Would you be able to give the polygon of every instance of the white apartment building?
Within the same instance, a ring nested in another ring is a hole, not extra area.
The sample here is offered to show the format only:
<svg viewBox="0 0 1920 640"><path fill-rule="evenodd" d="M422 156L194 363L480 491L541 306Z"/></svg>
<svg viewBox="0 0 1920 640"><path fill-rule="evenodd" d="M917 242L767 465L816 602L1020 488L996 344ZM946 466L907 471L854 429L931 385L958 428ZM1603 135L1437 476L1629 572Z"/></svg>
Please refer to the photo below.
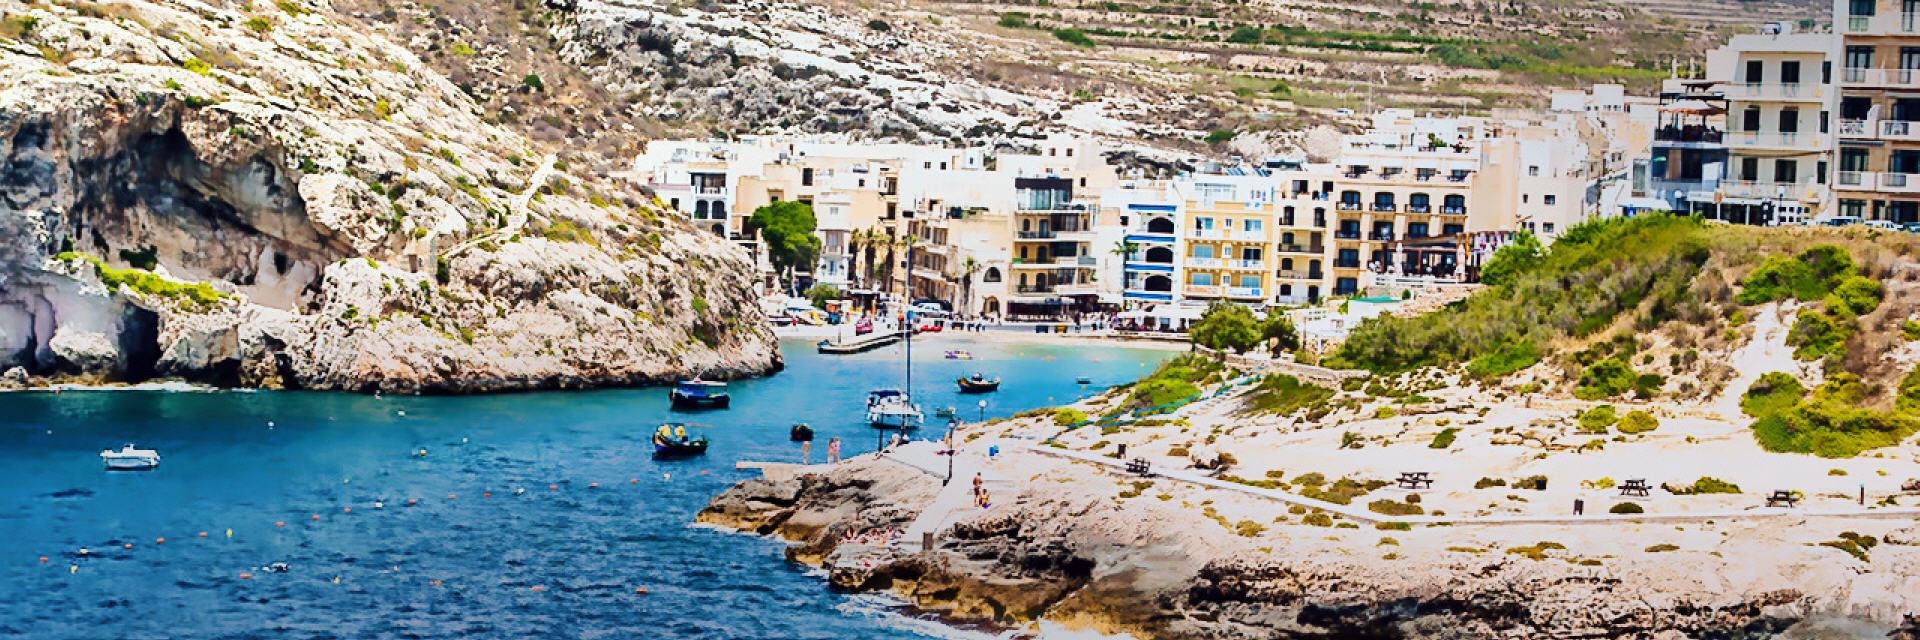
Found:
<svg viewBox="0 0 1920 640"><path fill-rule="evenodd" d="M1761 33L1738 35L1708 56L1709 79L1722 79L1727 106L1725 145L1728 155L1726 172L1714 193L1703 198L1714 203L1704 211L1711 217L1736 223L1769 225L1795 223L1821 215L1829 198L1828 179L1835 141L1831 116L1838 103L1831 77L1830 54L1835 37L1829 33L1793 33L1787 25L1771 25Z"/></svg>

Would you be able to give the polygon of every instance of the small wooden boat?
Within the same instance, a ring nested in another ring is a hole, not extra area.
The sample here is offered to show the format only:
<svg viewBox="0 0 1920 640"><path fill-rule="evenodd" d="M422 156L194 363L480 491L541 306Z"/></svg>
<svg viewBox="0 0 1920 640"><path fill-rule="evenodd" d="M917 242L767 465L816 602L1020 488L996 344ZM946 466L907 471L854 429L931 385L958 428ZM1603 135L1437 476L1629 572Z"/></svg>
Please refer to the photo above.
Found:
<svg viewBox="0 0 1920 640"><path fill-rule="evenodd" d="M671 406L676 409L727 408L730 404L730 396L725 390L727 384L720 382L712 382L695 379L678 383L670 393Z"/></svg>
<svg viewBox="0 0 1920 640"><path fill-rule="evenodd" d="M814 438L814 431L810 426L804 423L795 423L790 430L790 440L794 442L811 442Z"/></svg>
<svg viewBox="0 0 1920 640"><path fill-rule="evenodd" d="M949 350L945 352L945 359L970 360L974 359L974 355L966 350Z"/></svg>
<svg viewBox="0 0 1920 640"><path fill-rule="evenodd" d="M654 458L659 459L681 458L702 455L706 452L709 442L705 437L685 435L685 424L669 423L661 426L655 433L652 440L655 447Z"/></svg>
<svg viewBox="0 0 1920 640"><path fill-rule="evenodd" d="M950 406L944 406L935 408L935 416L942 418L950 418L955 416L957 412L957 408Z"/></svg>
<svg viewBox="0 0 1920 640"><path fill-rule="evenodd" d="M976 373L971 376L959 378L957 382L961 393L984 393L997 391L1001 381L999 377L987 378L984 374Z"/></svg>
<svg viewBox="0 0 1920 640"><path fill-rule="evenodd" d="M1078 376L1076 379L1076 383L1082 385L1091 384L1093 379L1089 376Z"/></svg>

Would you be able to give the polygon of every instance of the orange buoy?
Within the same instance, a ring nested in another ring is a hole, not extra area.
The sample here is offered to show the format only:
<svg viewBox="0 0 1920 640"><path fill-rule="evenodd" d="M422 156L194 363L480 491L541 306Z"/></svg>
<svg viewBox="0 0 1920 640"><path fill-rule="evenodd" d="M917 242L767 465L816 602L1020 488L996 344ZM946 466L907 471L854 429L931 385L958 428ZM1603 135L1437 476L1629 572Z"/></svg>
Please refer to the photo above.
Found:
<svg viewBox="0 0 1920 640"><path fill-rule="evenodd" d="M319 521L321 517L317 514L313 514L312 516L311 514L311 520L314 521Z"/></svg>
<svg viewBox="0 0 1920 640"><path fill-rule="evenodd" d="M600 486L598 482L592 482L589 484L589 488L597 488Z"/></svg>
<svg viewBox="0 0 1920 640"><path fill-rule="evenodd" d="M164 544L167 538L162 537L157 537L155 541L155 545Z"/></svg>
<svg viewBox="0 0 1920 640"><path fill-rule="evenodd" d="M343 507L343 513L349 514L353 512L351 507Z"/></svg>
<svg viewBox="0 0 1920 640"><path fill-rule="evenodd" d="M629 480L629 484L632 485L637 485L638 482L637 478L634 478Z"/></svg>
<svg viewBox="0 0 1920 640"><path fill-rule="evenodd" d="M45 556L39 556L37 560L41 563L47 563L49 560L49 558Z"/></svg>
<svg viewBox="0 0 1920 640"><path fill-rule="evenodd" d="M204 538L208 537L208 532L204 531L199 531L196 537Z"/></svg>
<svg viewBox="0 0 1920 640"><path fill-rule="evenodd" d="M417 503L417 499L413 499L409 498L407 502L408 507L409 506L413 506Z"/></svg>
<svg viewBox="0 0 1920 640"><path fill-rule="evenodd" d="M253 575L251 573L243 572L238 575L239 578L244 580L253 578Z"/></svg>
<svg viewBox="0 0 1920 640"><path fill-rule="evenodd" d="M538 592L542 592L545 590L544 586L536 585L530 588L531 591Z"/></svg>
<svg viewBox="0 0 1920 640"><path fill-rule="evenodd" d="M490 498L491 496L491 492L483 492L483 498Z"/></svg>
<svg viewBox="0 0 1920 640"><path fill-rule="evenodd" d="M558 487L557 488L557 484L550 484L548 488L551 491L557 491Z"/></svg>
<svg viewBox="0 0 1920 640"><path fill-rule="evenodd" d="M442 581L437 579L429 581L431 585L437 587L442 586Z"/></svg>
<svg viewBox="0 0 1920 640"><path fill-rule="evenodd" d="M276 521L275 524L276 527L284 527L285 525L284 521Z"/></svg>
<svg viewBox="0 0 1920 640"><path fill-rule="evenodd" d="M635 593L644 595L649 593L648 589L644 587L638 587L635 589Z"/></svg>
<svg viewBox="0 0 1920 640"><path fill-rule="evenodd" d="M123 549L128 550L132 549L133 547L134 546L130 543L127 543L123 544Z"/></svg>

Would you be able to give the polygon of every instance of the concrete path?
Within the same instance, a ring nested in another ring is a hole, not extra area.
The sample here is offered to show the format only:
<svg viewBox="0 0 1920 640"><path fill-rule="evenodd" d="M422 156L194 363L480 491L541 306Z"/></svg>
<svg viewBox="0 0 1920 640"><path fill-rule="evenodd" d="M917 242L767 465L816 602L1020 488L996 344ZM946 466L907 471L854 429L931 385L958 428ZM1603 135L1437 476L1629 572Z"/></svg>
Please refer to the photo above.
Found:
<svg viewBox="0 0 1920 640"><path fill-rule="evenodd" d="M1639 522L1690 522L1710 520L1730 520L1829 517L1854 518L1920 518L1920 508L1909 507L1832 509L1799 509L1758 507L1748 510L1629 514L1483 516L1387 516L1353 505L1340 505L1278 490L1255 487L1209 477L1190 470L1154 468L1156 477L1232 491L1338 514L1347 520L1364 523L1401 522L1412 524L1447 524L1457 526L1541 524L1612 524ZM1125 473L1124 461L1084 452L1018 443L1009 445L1030 452L1110 467Z"/></svg>
<svg viewBox="0 0 1920 640"><path fill-rule="evenodd" d="M963 449L953 460L952 480L944 486L934 500L905 530L899 547L907 552L920 550L924 534L932 533L937 539L953 522L980 510L973 505L972 480L976 473L981 474L986 489L995 503L1014 499L1015 484L988 465L975 446L973 450ZM885 454L885 459L925 471L935 483L946 477L948 456L938 454L943 444L930 441L915 441Z"/></svg>

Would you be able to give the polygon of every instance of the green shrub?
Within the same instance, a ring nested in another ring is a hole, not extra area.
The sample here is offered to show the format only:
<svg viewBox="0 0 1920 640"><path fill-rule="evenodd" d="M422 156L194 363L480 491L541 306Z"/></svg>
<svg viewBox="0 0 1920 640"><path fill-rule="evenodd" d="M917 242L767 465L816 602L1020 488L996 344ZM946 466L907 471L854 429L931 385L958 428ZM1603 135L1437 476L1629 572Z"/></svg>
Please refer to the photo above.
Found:
<svg viewBox="0 0 1920 640"><path fill-rule="evenodd" d="M1806 391L1797 378L1785 372L1770 372L1763 375L1752 384L1742 397L1741 408L1748 416L1763 417L1776 414L1792 407L1798 403L1805 397Z"/></svg>
<svg viewBox="0 0 1920 640"><path fill-rule="evenodd" d="M228 297L207 283L185 283L169 280L148 271L137 269L124 269L113 267L94 257L69 251L58 254L55 259L65 262L83 260L92 266L103 284L111 291L116 291L123 285L138 293L190 304L197 308L204 309Z"/></svg>
<svg viewBox="0 0 1920 640"><path fill-rule="evenodd" d="M541 230L542 237L552 241L598 245L588 231L569 220L554 220Z"/></svg>
<svg viewBox="0 0 1920 640"><path fill-rule="evenodd" d="M1650 546L1645 549L1645 552L1652 553L1668 552L1677 550L1680 548L1676 545L1663 543Z"/></svg>
<svg viewBox="0 0 1920 640"><path fill-rule="evenodd" d="M1450 447L1454 441L1459 429L1452 427L1445 428L1435 436L1428 446L1433 449L1446 449Z"/></svg>
<svg viewBox="0 0 1920 640"><path fill-rule="evenodd" d="M1839 534L1839 540L1819 543L1820 545L1841 550L1864 562L1869 562L1869 551L1880 543L1877 538L1849 531Z"/></svg>
<svg viewBox="0 0 1920 640"><path fill-rule="evenodd" d="M196 57L192 57L181 63L182 68L194 73L205 76L211 75L213 69L212 65Z"/></svg>
<svg viewBox="0 0 1920 640"><path fill-rule="evenodd" d="M1088 416L1083 412L1073 408L1067 407L1063 407L1053 411L1052 419L1056 426L1068 426L1082 423L1087 421Z"/></svg>
<svg viewBox="0 0 1920 640"><path fill-rule="evenodd" d="M1136 410L1167 405L1194 397L1200 393L1198 384L1223 370L1223 366L1212 359L1195 354L1183 354L1164 362L1153 372L1133 385L1127 403L1128 408Z"/></svg>
<svg viewBox="0 0 1920 640"><path fill-rule="evenodd" d="M1666 487L1670 492L1676 495L1738 494L1742 492L1737 485L1708 476L1702 476L1691 485L1683 487Z"/></svg>
<svg viewBox="0 0 1920 640"><path fill-rule="evenodd" d="M1843 356L1846 342L1857 332L1852 318L1840 317L1814 309L1802 309L1796 316L1796 320L1787 337L1787 344L1795 347L1794 357L1801 360L1818 360L1831 356Z"/></svg>
<svg viewBox="0 0 1920 640"><path fill-rule="evenodd" d="M1467 372L1473 377L1484 380L1495 380L1530 367L1539 362L1540 356L1537 348L1531 342L1508 343L1501 345L1486 353L1472 359L1467 366Z"/></svg>
<svg viewBox="0 0 1920 640"><path fill-rule="evenodd" d="M1574 395L1578 398L1586 400L1597 400L1615 397L1635 389L1638 381L1638 376L1629 364L1616 357L1609 357L1591 365L1581 374Z"/></svg>
<svg viewBox="0 0 1920 640"><path fill-rule="evenodd" d="M1209 132L1204 138L1204 142L1211 145L1218 145L1229 141L1236 137L1237 132L1233 130L1223 129L1216 129Z"/></svg>
<svg viewBox="0 0 1920 640"><path fill-rule="evenodd" d="M1829 243L1812 247L1793 258L1770 256L1743 280L1741 290L1735 301L1749 305L1793 298L1805 301L1819 300L1840 285L1842 280L1856 273L1856 267L1851 257L1844 248Z"/></svg>
<svg viewBox="0 0 1920 640"><path fill-rule="evenodd" d="M1301 409L1321 405L1333 397L1335 392L1324 387L1302 382L1296 377L1285 374L1269 374L1246 396L1249 412L1284 415L1292 414Z"/></svg>
<svg viewBox="0 0 1920 640"><path fill-rule="evenodd" d="M1824 303L1831 309L1845 312L1854 316L1865 315L1877 308L1883 297L1882 286L1876 281L1857 275L1844 277L1831 293L1826 296Z"/></svg>
<svg viewBox="0 0 1920 640"><path fill-rule="evenodd" d="M1332 517L1325 513L1312 513L1303 517L1302 522L1308 525L1320 527L1329 527L1333 525Z"/></svg>
<svg viewBox="0 0 1920 640"><path fill-rule="evenodd" d="M1503 479L1485 477L1481 477L1474 485L1474 489L1483 489L1493 487L1507 487L1507 482Z"/></svg>
<svg viewBox="0 0 1920 640"><path fill-rule="evenodd" d="M1375 525L1377 530L1390 531L1410 531L1412 527L1410 523L1404 522L1380 522Z"/></svg>
<svg viewBox="0 0 1920 640"><path fill-rule="evenodd" d="M1097 47L1097 43L1082 30L1077 28L1060 28L1052 30L1052 35L1059 40L1078 47L1089 48Z"/></svg>
<svg viewBox="0 0 1920 640"><path fill-rule="evenodd" d="M1852 373L1840 372L1832 375L1808 397L1786 409L1772 408L1772 412L1762 414L1752 427L1755 437L1764 450L1779 452L1809 453L1825 458L1842 458L1855 456L1864 451L1897 444L1920 429L1920 420L1910 412L1916 402L1907 396L1919 383L1911 373L1904 379L1893 411L1882 411L1865 407L1869 391Z"/></svg>
<svg viewBox="0 0 1920 640"><path fill-rule="evenodd" d="M1510 485L1516 489L1527 489L1539 491L1545 491L1548 484L1548 478L1543 475L1534 475L1514 480Z"/></svg>
<svg viewBox="0 0 1920 640"><path fill-rule="evenodd" d="M1613 505L1609 508L1609 513L1614 514L1640 514L1644 513L1644 509L1639 504L1632 502L1621 502Z"/></svg>
<svg viewBox="0 0 1920 640"><path fill-rule="evenodd" d="M999 27L1017 29L1029 26L1028 19L1028 14L1021 12L1008 12L1001 15L997 22Z"/></svg>
<svg viewBox="0 0 1920 640"><path fill-rule="evenodd" d="M1421 515L1425 513L1423 508L1419 505L1383 499L1373 501L1368 504L1368 509L1373 512L1393 516Z"/></svg>
<svg viewBox="0 0 1920 640"><path fill-rule="evenodd" d="M1545 560L1545 552L1552 550L1566 550L1565 546L1555 542L1543 541L1533 545L1508 548L1507 553L1519 555L1535 560Z"/></svg>
<svg viewBox="0 0 1920 640"><path fill-rule="evenodd" d="M1651 414L1642 410L1632 410L1621 418L1617 426L1619 432L1631 435L1652 431L1658 428L1660 422Z"/></svg>
<svg viewBox="0 0 1920 640"><path fill-rule="evenodd" d="M1376 480L1362 482L1343 477L1329 485L1322 487L1319 483L1307 484L1307 477L1296 478L1296 484L1301 486L1300 495L1311 498L1342 505L1352 504L1353 499L1385 486L1387 482Z"/></svg>
<svg viewBox="0 0 1920 640"><path fill-rule="evenodd" d="M1617 420L1616 409L1611 405L1600 405L1591 408L1580 414L1578 421L1582 432L1606 434L1609 429Z"/></svg>
<svg viewBox="0 0 1920 640"><path fill-rule="evenodd" d="M1901 332L1903 337L1907 340L1911 341L1920 340L1920 320L1908 319L1901 322Z"/></svg>

